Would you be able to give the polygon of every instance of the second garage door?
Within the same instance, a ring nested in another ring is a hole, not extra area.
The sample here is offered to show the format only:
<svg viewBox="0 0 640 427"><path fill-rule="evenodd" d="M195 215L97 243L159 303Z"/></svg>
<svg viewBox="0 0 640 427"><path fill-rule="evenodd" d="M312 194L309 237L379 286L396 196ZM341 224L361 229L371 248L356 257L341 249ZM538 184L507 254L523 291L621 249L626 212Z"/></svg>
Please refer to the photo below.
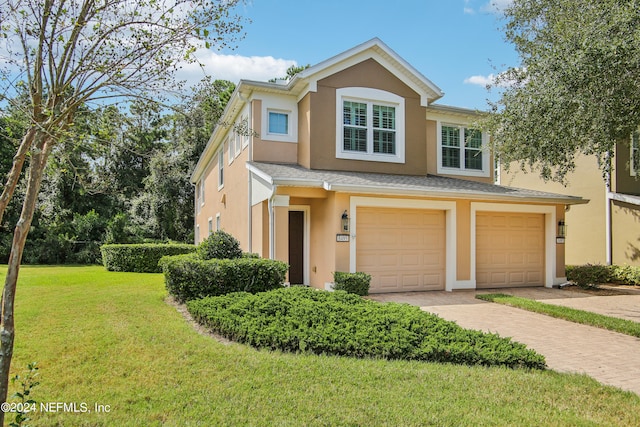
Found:
<svg viewBox="0 0 640 427"><path fill-rule="evenodd" d="M536 286L544 286L545 257L544 214L488 212L478 212L476 218L476 288L490 288Z"/></svg>
<svg viewBox="0 0 640 427"><path fill-rule="evenodd" d="M373 208L357 208L356 269L372 275L370 293L443 290L445 286L445 251L446 247L445 234L445 212L434 210Z"/></svg>

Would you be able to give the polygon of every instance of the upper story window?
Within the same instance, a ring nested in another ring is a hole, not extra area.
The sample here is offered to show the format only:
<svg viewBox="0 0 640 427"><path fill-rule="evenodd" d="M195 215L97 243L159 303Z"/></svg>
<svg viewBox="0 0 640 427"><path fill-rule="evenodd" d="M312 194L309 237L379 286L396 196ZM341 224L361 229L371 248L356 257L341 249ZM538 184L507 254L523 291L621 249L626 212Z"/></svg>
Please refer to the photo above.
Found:
<svg viewBox="0 0 640 427"><path fill-rule="evenodd" d="M405 152L404 129L404 99L394 94L376 89L364 88L345 88L336 90L337 103L336 108L337 127L336 132L336 157L346 159L404 163Z"/></svg>
<svg viewBox="0 0 640 427"><path fill-rule="evenodd" d="M630 148L631 148L630 159L630 172L632 176L636 176L640 170L640 132L637 131L632 134Z"/></svg>
<svg viewBox="0 0 640 427"><path fill-rule="evenodd" d="M289 115L287 112L277 111L268 111L268 130L269 134L288 135L289 133Z"/></svg>
<svg viewBox="0 0 640 427"><path fill-rule="evenodd" d="M489 156L484 150L485 136L481 131L460 125L442 123L438 123L438 173L477 176L489 176Z"/></svg>
<svg viewBox="0 0 640 427"><path fill-rule="evenodd" d="M224 155L223 157L224 151L224 144L220 150L219 149L218 156L218 190L220 190L224 185Z"/></svg>

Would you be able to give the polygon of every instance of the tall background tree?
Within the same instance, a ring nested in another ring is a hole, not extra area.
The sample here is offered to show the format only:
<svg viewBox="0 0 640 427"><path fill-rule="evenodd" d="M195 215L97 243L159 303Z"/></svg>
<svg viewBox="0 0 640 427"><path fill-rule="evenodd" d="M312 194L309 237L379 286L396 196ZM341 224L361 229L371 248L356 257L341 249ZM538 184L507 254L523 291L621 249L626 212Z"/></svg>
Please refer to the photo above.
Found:
<svg viewBox="0 0 640 427"><path fill-rule="evenodd" d="M26 164L26 181L21 212L14 229L2 299L2 316L0 320L0 402L6 401L14 338L14 301L16 285L26 240L32 222L43 177L49 158L62 141L74 141L79 109L129 98L156 99L169 88L176 88L174 73L185 60L194 60L193 55L199 46L218 47L235 42L241 31L241 18L233 13L238 0L144 0L133 2L125 0L0 0L0 51L3 67L0 71L3 98L18 94L17 82L23 82L27 101L18 104L28 125L18 144L0 199L0 223L17 188ZM0 411L0 425L5 417Z"/></svg>
<svg viewBox="0 0 640 427"><path fill-rule="evenodd" d="M522 168L539 172L543 178L564 182L568 172L574 170L576 154L596 155L604 177L609 174L611 166L610 157L616 142L628 140L629 136L640 124L640 0L515 0L505 11L507 40L514 44L521 58L521 64L500 75L496 85L505 87L500 100L496 103L488 124L493 136L496 151L504 166L514 162Z"/></svg>

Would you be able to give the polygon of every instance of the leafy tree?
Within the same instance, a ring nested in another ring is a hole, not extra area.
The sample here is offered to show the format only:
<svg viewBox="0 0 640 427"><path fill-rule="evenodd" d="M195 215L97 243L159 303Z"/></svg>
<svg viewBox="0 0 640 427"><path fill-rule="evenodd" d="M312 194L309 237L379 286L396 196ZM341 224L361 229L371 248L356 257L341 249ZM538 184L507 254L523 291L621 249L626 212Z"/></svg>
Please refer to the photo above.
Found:
<svg viewBox="0 0 640 427"><path fill-rule="evenodd" d="M286 76L279 78L274 78L269 80L269 82L274 82L279 79L284 80L289 80L302 71L303 71L311 66L308 64L304 66L297 66L293 65L289 67L286 71Z"/></svg>
<svg viewBox="0 0 640 427"><path fill-rule="evenodd" d="M241 30L241 18L232 14L238 0L144 0L133 2L125 0L70 0L57 2L52 0L0 0L0 14L2 18L0 29L2 64L0 79L4 96L16 90L12 82L23 81L26 86L29 102L24 104L24 112L29 125L19 144L0 199L0 222L17 187L25 162L29 158L24 199L21 214L16 224L2 298L2 313L0 335L0 402L6 401L15 332L13 315L16 284L26 239L31 225L46 164L56 145L61 141L73 137L77 111L81 106L129 98L156 99L168 88L175 87L174 73L184 60L194 60L193 54L200 45L221 47L234 41ZM4 413L0 412L0 425L4 420Z"/></svg>
<svg viewBox="0 0 640 427"><path fill-rule="evenodd" d="M505 166L514 161L523 169L529 168L539 172L545 180L565 181L567 173L575 169L574 159L578 153L597 156L604 177L609 174L611 167L610 156L616 143L627 140L632 131L640 126L640 0L514 0L512 5L506 9L506 38L515 45L521 59L521 66L510 69L499 77L496 85L505 87L500 100L493 106L496 114L490 116L487 124L493 135L496 151Z"/></svg>

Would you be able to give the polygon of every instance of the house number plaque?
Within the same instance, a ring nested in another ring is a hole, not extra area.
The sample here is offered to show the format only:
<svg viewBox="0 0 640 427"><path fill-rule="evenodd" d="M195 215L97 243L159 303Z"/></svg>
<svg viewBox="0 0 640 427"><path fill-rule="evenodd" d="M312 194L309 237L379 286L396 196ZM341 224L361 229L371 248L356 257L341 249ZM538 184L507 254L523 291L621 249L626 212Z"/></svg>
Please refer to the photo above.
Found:
<svg viewBox="0 0 640 427"><path fill-rule="evenodd" d="M348 242L350 241L350 237L349 234L337 234L336 237L336 241L339 242Z"/></svg>

